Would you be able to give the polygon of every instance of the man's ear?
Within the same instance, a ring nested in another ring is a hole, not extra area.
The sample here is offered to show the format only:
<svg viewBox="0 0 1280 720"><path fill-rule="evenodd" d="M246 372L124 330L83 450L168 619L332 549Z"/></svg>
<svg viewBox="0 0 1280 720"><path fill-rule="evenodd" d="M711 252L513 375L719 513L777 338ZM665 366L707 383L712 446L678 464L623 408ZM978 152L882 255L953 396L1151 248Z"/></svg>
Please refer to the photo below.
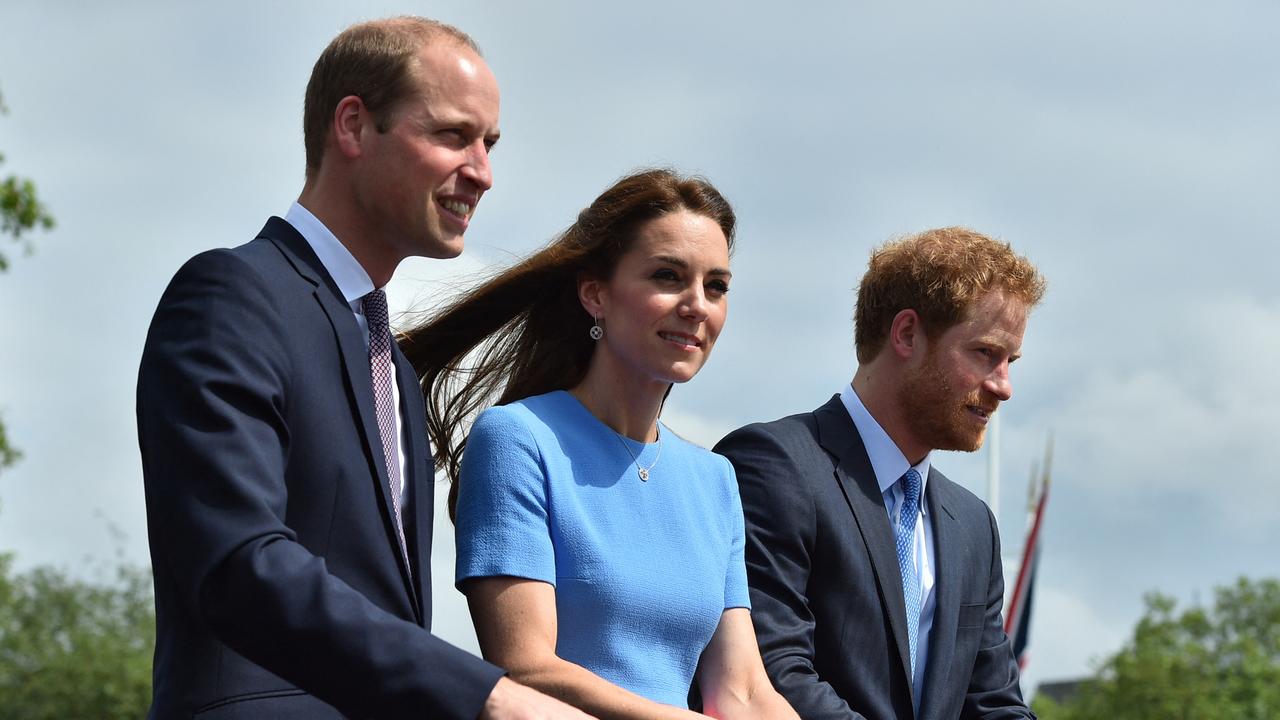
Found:
<svg viewBox="0 0 1280 720"><path fill-rule="evenodd" d="M374 118L358 96L351 95L343 98L335 107L332 129L335 144L339 152L348 159L355 159L363 153L363 140L367 131L374 130Z"/></svg>
<svg viewBox="0 0 1280 720"><path fill-rule="evenodd" d="M925 351L927 341L921 319L916 311L912 309L905 309L898 312L892 321L889 333L889 345L893 353L901 359L906 360Z"/></svg>
<svg viewBox="0 0 1280 720"><path fill-rule="evenodd" d="M607 302L607 294L604 282L592 276L580 274L577 280L578 297L585 311L593 318L599 318L604 315Z"/></svg>

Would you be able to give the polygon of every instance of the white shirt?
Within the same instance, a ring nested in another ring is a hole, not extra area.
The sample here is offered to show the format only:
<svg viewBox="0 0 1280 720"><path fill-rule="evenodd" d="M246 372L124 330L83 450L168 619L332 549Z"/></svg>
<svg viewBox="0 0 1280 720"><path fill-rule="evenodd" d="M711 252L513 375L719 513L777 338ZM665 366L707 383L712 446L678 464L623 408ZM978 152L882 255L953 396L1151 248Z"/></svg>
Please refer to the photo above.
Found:
<svg viewBox="0 0 1280 720"><path fill-rule="evenodd" d="M303 236L335 283L350 307L360 328L367 348L369 343L368 323L363 314L362 298L375 289L367 272L347 249L326 226L309 211L298 203L294 201L284 219ZM404 448L404 422L401 416L400 401L399 376L395 373L397 381L392 383L393 405L396 409L398 460L401 470L402 481L399 505L402 509L405 505L408 485Z"/></svg>
<svg viewBox="0 0 1280 720"><path fill-rule="evenodd" d="M896 531L900 518L900 508L905 496L899 480L912 466L918 471L922 479L919 510L917 514L913 540L912 560L920 579L921 591L921 604L914 676L911 684L915 706L919 709L928 656L929 643L936 603L935 592L935 552L931 523L926 521L928 508L925 496L930 466L930 455L926 454L921 462L913 466L867 409L850 384L846 384L839 395L855 426L865 447L892 525Z"/></svg>

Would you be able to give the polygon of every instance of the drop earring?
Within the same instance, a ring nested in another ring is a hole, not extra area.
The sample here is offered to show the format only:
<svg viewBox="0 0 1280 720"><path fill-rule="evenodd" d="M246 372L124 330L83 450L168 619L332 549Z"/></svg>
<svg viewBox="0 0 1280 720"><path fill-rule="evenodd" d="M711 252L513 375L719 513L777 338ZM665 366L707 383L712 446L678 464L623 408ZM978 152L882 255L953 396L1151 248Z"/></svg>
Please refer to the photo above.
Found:
<svg viewBox="0 0 1280 720"><path fill-rule="evenodd" d="M597 341L604 337L605 333L604 329L600 324L600 319L597 317L593 317L593 325L589 330L589 335L593 340Z"/></svg>

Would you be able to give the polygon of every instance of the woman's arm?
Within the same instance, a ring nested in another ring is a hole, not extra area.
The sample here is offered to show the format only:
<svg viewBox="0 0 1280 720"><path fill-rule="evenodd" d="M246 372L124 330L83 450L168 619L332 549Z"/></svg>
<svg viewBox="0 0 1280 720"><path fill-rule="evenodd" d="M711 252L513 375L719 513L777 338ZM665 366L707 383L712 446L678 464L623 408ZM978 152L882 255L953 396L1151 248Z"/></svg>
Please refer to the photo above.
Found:
<svg viewBox="0 0 1280 720"><path fill-rule="evenodd" d="M512 679L560 699L605 720L643 719L648 720L694 720L703 716L688 710L653 702L604 680L581 666L559 658L555 653L557 634L557 618L554 587L546 582L505 576L471 579L462 588L466 595L482 653L485 659L508 670ZM752 650L759 666L759 656L753 645Z"/></svg>
<svg viewBox="0 0 1280 720"><path fill-rule="evenodd" d="M766 673L757 644L749 610L741 607L724 610L719 624L699 663L698 677L706 714L712 717L727 720L738 718L799 720L799 716L773 687Z"/></svg>

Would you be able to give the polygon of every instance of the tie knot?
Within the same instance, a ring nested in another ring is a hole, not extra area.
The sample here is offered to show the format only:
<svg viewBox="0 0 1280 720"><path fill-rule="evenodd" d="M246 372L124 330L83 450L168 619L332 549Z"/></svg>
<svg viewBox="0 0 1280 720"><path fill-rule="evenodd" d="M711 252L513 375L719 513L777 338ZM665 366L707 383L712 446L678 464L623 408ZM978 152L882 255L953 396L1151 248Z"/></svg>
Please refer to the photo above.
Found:
<svg viewBox="0 0 1280 720"><path fill-rule="evenodd" d="M914 507L919 503L922 479L918 471L914 468L911 468L902 476L901 481L903 486L904 500L907 505Z"/></svg>
<svg viewBox="0 0 1280 720"><path fill-rule="evenodd" d="M362 297L362 307L366 320L369 324L370 332L384 332L388 328L389 322L387 303L385 293L382 289L376 289Z"/></svg>

